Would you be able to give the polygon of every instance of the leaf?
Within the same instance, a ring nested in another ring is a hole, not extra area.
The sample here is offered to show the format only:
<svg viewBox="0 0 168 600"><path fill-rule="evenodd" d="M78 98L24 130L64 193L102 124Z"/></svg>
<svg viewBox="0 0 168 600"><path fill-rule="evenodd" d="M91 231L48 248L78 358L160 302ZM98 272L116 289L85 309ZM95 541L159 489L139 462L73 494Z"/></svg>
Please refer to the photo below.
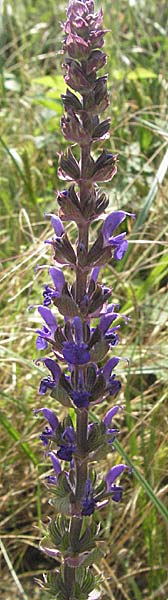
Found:
<svg viewBox="0 0 168 600"><path fill-rule="evenodd" d="M49 502L51 505L55 507L57 512L62 514L63 515L71 515L71 511L70 496L69 494L64 496L64 497L58 495L58 497L55 493L54 498L50 499Z"/></svg>
<svg viewBox="0 0 168 600"><path fill-rule="evenodd" d="M50 536L46 536L41 540L40 545L40 549L44 552L49 556L56 559L57 560L61 556L60 552L56 547L51 541L49 537Z"/></svg>
<svg viewBox="0 0 168 600"><path fill-rule="evenodd" d="M150 69L145 68L140 66L139 65L136 69L132 70L127 73L127 79L130 80L145 79L151 79L157 78L157 74L153 71Z"/></svg>
<svg viewBox="0 0 168 600"><path fill-rule="evenodd" d="M49 501L51 505L54 505L59 513L66 516L71 514L71 505L70 501L71 489L68 483L67 478L65 472L62 472L58 477L57 484L56 486L52 486L52 490L54 497Z"/></svg>
<svg viewBox="0 0 168 600"><path fill-rule="evenodd" d="M61 404L64 406L69 407L73 406L72 405L71 401L65 389L62 388L61 385L58 384L53 390L50 395L51 397L55 399Z"/></svg>
<svg viewBox="0 0 168 600"><path fill-rule="evenodd" d="M102 341L95 344L94 348L91 352L91 361L95 362L96 363L100 361L105 357L107 353L109 348L109 343L104 340L102 340Z"/></svg>
<svg viewBox="0 0 168 600"><path fill-rule="evenodd" d="M20 156L15 148L11 148L9 149L11 157L13 158L15 163L22 172L24 172L24 166L22 158Z"/></svg>
<svg viewBox="0 0 168 600"><path fill-rule="evenodd" d="M105 554L107 550L107 547L105 550L105 544L103 541L102 544L101 544L103 548L97 547L95 548L87 555L82 564L83 567L88 567L101 560Z"/></svg>
<svg viewBox="0 0 168 600"><path fill-rule="evenodd" d="M59 112L59 114L63 112L61 111L60 110L60 103L58 99L57 98L53 99L40 97L38 96L34 101L35 104L43 106L47 109L49 109L45 112L43 112L43 118L45 117L46 120L51 118L58 114L58 110Z"/></svg>
<svg viewBox="0 0 168 600"><path fill-rule="evenodd" d="M67 318L72 318L81 314L78 307L74 300L67 295L65 294L63 294L61 298L54 298L54 303L58 308L60 313L64 316L69 317Z"/></svg>
<svg viewBox="0 0 168 600"><path fill-rule="evenodd" d="M44 587L47 592L50 592L50 595L54 596L54 600L67 600L67 593L62 577L58 571L52 572L52 571L47 574L47 582L45 586Z"/></svg>
<svg viewBox="0 0 168 600"><path fill-rule="evenodd" d="M55 88L57 92L58 98L59 96L59 99L61 94L65 94L66 90L66 85L65 83L62 75L56 75L52 77L52 76L47 75L47 76L38 77L33 79L32 82L32 83L36 83L42 86L50 88Z"/></svg>
<svg viewBox="0 0 168 600"><path fill-rule="evenodd" d="M6 144L4 140L0 135L0 141L6 152L11 159L13 163L17 169L18 173L20 176L25 185L25 187L29 196L29 199L34 203L35 200L34 195L34 193L32 196L32 191L30 187L29 188L29 183L25 175L24 169L24 165L22 159L19 155L15 148L9 148L7 144Z"/></svg>

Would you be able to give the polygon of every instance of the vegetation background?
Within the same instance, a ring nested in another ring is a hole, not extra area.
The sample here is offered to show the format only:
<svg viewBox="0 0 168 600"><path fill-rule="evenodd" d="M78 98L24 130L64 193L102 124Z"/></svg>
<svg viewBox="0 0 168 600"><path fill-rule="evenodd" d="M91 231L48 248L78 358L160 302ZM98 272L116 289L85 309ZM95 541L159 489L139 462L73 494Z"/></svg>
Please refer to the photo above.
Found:
<svg viewBox="0 0 168 600"><path fill-rule="evenodd" d="M102 280L113 287L113 299L120 302L121 311L130 316L129 324L122 327L119 353L130 358L129 367L120 369L123 385L119 400L125 409L116 421L121 430L119 453L115 452L115 460L121 462L125 452L147 483L133 475L125 478L123 501L118 505L112 504L100 514L102 537L106 539L108 553L96 573L103 572L102 593L103 600L164 600L168 597L166 508L168 485L166 475L167 445L166 436L167 424L166 405L167 377L166 350L166 324L168 308L166 236L167 218L166 173L168 162L166 111L166 101L168 86L166 79L166 62L168 46L166 35L167 0L103 0L105 26L110 30L106 37L106 50L108 54L109 89L111 102L107 113L112 117L111 136L106 145L109 151L120 153L118 174L113 181L105 186L110 202L109 210L123 208L138 215L134 227L128 223L130 244L127 255L120 264L113 264L102 272ZM0 0L0 209L1 239L1 396L1 488L1 600L39 599L46 600L46 595L39 589L33 579L54 566L54 561L44 556L39 550L39 540L42 534L41 520L46 525L49 508L43 480L49 468L38 439L43 422L33 417L32 408L42 405L37 393L41 370L33 361L37 356L34 331L40 318L36 310L28 311L28 306L41 303L43 283L47 281L47 271L35 271L36 264L50 264L51 252L43 243L50 233L50 226L44 216L45 212L57 211L55 191L64 187L57 177L58 153L66 147L60 129L62 109L60 95L64 90L61 49L62 33L60 23L65 17L66 1L43 0ZM98 417L103 416L107 407L105 403L94 412ZM75 240L75 225L70 225L70 236ZM95 146L95 156L102 147ZM107 471L107 465L102 463L102 471ZM112 464L109 455L108 468ZM60 408L57 404L56 409L60 415Z"/></svg>

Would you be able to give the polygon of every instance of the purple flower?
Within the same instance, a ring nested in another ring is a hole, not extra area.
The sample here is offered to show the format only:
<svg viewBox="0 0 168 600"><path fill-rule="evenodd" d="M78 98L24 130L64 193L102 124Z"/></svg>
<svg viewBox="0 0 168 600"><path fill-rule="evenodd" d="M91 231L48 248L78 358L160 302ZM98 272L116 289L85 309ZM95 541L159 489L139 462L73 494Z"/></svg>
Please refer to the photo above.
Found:
<svg viewBox="0 0 168 600"><path fill-rule="evenodd" d="M87 56L89 52L89 44L81 37L76 34L71 33L66 39L66 48L70 57L78 59L86 58L86 54Z"/></svg>
<svg viewBox="0 0 168 600"><path fill-rule="evenodd" d="M34 414L36 415L40 412L42 412L45 419L47 419L48 423L49 423L50 427L46 427L45 429L40 436L40 438L45 446L47 446L49 442L50 439L51 441L54 437L54 436L59 424L58 418L56 416L54 412L49 409L44 407L44 408L34 410Z"/></svg>
<svg viewBox="0 0 168 600"><path fill-rule="evenodd" d="M55 342L54 341L54 335L57 328L57 321L55 317L52 313L51 310L46 307L42 306L38 306L38 311L41 316L45 321L48 327L44 326L42 329L38 329L35 331L39 334L36 341L36 346L38 350L42 350L47 348L48 344L47 341Z"/></svg>
<svg viewBox="0 0 168 600"><path fill-rule="evenodd" d="M60 218L57 216L51 213L50 213L45 216L50 216L51 218L51 224L53 228L56 235L56 240L60 241L65 231L63 224ZM52 245L54 248L54 240L47 239L44 243Z"/></svg>
<svg viewBox="0 0 168 600"><path fill-rule="evenodd" d="M65 231L63 224L60 218L57 216L53 214L51 214L51 222L52 226L54 229L56 236L56 237L60 238L63 234Z"/></svg>
<svg viewBox="0 0 168 600"><path fill-rule="evenodd" d="M66 361L70 364L76 365L76 366L85 364L85 363L89 362L90 358L90 355L87 344L83 343L79 344L77 344L74 342L64 342L63 345L63 350L62 352L64 357Z"/></svg>
<svg viewBox="0 0 168 600"><path fill-rule="evenodd" d="M90 280L93 280L95 284L97 281L100 269L100 267L94 267L96 268L92 269L91 276L90 275Z"/></svg>
<svg viewBox="0 0 168 600"><path fill-rule="evenodd" d="M63 116L61 120L62 129L64 137L68 140L73 141L79 144L82 143L82 144L86 144L90 142L91 140L91 135L88 130L87 132L84 128L79 119L75 114L74 111L69 109L67 117Z"/></svg>
<svg viewBox="0 0 168 600"><path fill-rule="evenodd" d="M126 217L128 215L134 218L136 215L123 211L115 211L109 215L105 220L102 227L101 231L103 235L104 247L109 246L114 247L114 258L118 260L122 259L126 251L128 246L128 242L123 238L125 238L126 232L120 234L116 236L112 235L114 231L118 226Z"/></svg>
<svg viewBox="0 0 168 600"><path fill-rule="evenodd" d="M62 352L65 359L68 363L68 364L81 365L87 363L90 359L90 355L87 344L86 345L83 341L83 325L81 320L79 317L75 317L72 322L72 330L74 334L75 341L68 341L63 343L63 350Z"/></svg>
<svg viewBox="0 0 168 600"><path fill-rule="evenodd" d="M111 468L108 472L105 478L107 488L107 492L111 494L111 497L113 501L118 502L121 500L123 488L122 487L115 484L114 483L114 482L121 474L124 470L128 468L127 466L123 464L119 464Z"/></svg>
<svg viewBox="0 0 168 600"><path fill-rule="evenodd" d="M63 286L65 285L65 280L63 272L59 269L55 267L51 267L50 269L49 267L49 274L52 278L55 288L56 289L54 289L47 285L45 285L45 291L43 292L44 302L44 306L50 306L52 299L53 301L55 297L59 297L61 295Z"/></svg>
<svg viewBox="0 0 168 600"><path fill-rule="evenodd" d="M49 451L48 456L50 456L52 463L55 474L53 477L52 475L47 477L47 480L49 484L57 484L58 475L61 473L61 468L60 463L56 456L55 456L54 452L50 452Z"/></svg>
<svg viewBox="0 0 168 600"><path fill-rule="evenodd" d="M111 444L115 438L115 434L119 433L118 432L118 429L114 429L110 427L113 416L115 416L120 409L121 411L121 407L118 405L116 405L107 412L104 418L104 423L106 426L106 434L109 436L108 443Z"/></svg>
<svg viewBox="0 0 168 600"><path fill-rule="evenodd" d="M105 340L109 341L110 346L113 346L118 344L118 336L116 332L120 327L120 325L116 325L116 326L109 329L109 328L113 321L117 319L119 315L120 314L112 312L111 314L106 313L106 314L102 316L99 326Z"/></svg>
<svg viewBox="0 0 168 600"><path fill-rule="evenodd" d="M82 514L83 516L87 516L91 515L94 511L96 506L96 502L93 496L93 490L94 492L90 479L87 479L85 484L84 493L82 500Z"/></svg>
<svg viewBox="0 0 168 600"><path fill-rule="evenodd" d="M53 377L53 379L49 376L41 380L39 391L40 394L43 395L46 393L47 389L53 389L58 384L60 376L61 376L61 370L58 364L53 360L49 358L47 358L43 360L43 362L45 365L50 371Z"/></svg>
<svg viewBox="0 0 168 600"><path fill-rule="evenodd" d="M77 407L78 408L87 408L89 404L89 399L91 398L91 394L85 390L81 390L81 391L74 390L71 395L71 397L74 403Z"/></svg>
<svg viewBox="0 0 168 600"><path fill-rule="evenodd" d="M113 395L117 394L121 387L121 385L120 381L115 379L115 374L113 374L111 375L112 370L115 368L120 360L120 358L118 357L112 357L114 358L108 360L102 371L104 377L106 381L106 388L108 391L109 395Z"/></svg>
<svg viewBox="0 0 168 600"><path fill-rule="evenodd" d="M67 59L66 63L65 64L66 70L65 81L67 85L76 91L78 91L82 94L89 86L90 88L89 83L85 76L84 75L82 70L79 66L77 62L70 59Z"/></svg>
<svg viewBox="0 0 168 600"><path fill-rule="evenodd" d="M119 314L112 311L110 313L106 312L106 314L105 314L101 317L99 326L102 333L105 334L108 330L110 326L113 322L115 320L119 317Z"/></svg>
<svg viewBox="0 0 168 600"><path fill-rule="evenodd" d="M57 451L57 456L61 459L67 461L71 461L73 456L73 453L76 452L76 447L77 449L76 442L76 437L74 429L72 426L68 426L63 433L61 437L62 437L62 444L59 444L60 448L58 452Z"/></svg>

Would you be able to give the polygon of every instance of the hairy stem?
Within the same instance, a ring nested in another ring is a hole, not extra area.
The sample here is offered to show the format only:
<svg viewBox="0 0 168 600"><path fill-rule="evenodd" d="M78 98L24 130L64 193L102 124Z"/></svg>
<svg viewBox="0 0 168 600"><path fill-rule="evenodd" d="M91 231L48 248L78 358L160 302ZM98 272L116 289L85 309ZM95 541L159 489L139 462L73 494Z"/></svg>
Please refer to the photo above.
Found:
<svg viewBox="0 0 168 600"><path fill-rule="evenodd" d="M88 226L87 222L85 226L79 226L78 244L77 249L78 259L78 263L76 271L76 301L79 305L86 292L87 280L87 274L88 274L86 269L84 269L83 262L83 258L84 252L86 256L87 255L88 247Z"/></svg>
<svg viewBox="0 0 168 600"><path fill-rule="evenodd" d="M77 423L76 427L77 449L77 453L78 457L75 461L76 471L76 506L79 507L84 491L84 489L88 474L88 468L87 463L84 459L86 455L87 436L88 426L88 411L86 408L82 410L77 410ZM78 260L78 264L76 270L76 301L79 306L80 303L86 293L88 272L83 267L83 255L87 256L88 248L88 234L89 224L86 222L85 226L78 226L78 244L77 248ZM81 172L80 193L80 201L82 205L86 199L90 190L86 177L87 168L90 160L90 146L81 148ZM82 517L73 516L71 519L70 528L70 536L72 552L75 552L75 548L79 542L83 521ZM75 581L75 568L72 568L65 565L64 570L64 578L69 596L69 600L73 600L73 584ZM76 368L76 382L78 379L78 368Z"/></svg>

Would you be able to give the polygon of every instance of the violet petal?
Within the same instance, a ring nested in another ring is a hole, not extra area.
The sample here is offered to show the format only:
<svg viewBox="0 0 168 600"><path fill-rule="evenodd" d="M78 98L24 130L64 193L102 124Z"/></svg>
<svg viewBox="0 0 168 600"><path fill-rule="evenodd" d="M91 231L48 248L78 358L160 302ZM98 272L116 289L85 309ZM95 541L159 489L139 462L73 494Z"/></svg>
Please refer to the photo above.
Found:
<svg viewBox="0 0 168 600"><path fill-rule="evenodd" d="M111 423L113 416L115 416L120 409L120 406L118 405L116 405L107 412L104 418L104 422L106 426L106 427L110 427L109 426Z"/></svg>
<svg viewBox="0 0 168 600"><path fill-rule="evenodd" d="M36 340L36 346L37 350L43 350L47 348L48 346L48 344L46 340L39 335Z"/></svg>
<svg viewBox="0 0 168 600"><path fill-rule="evenodd" d="M46 367L49 369L52 374L55 384L57 384L59 380L61 373L61 371L59 365L53 360L49 358L47 358L43 360L43 361Z"/></svg>
<svg viewBox="0 0 168 600"><path fill-rule="evenodd" d="M120 476L124 470L128 468L127 466L123 464L119 464L111 468L108 472L105 478L107 486L107 491L111 491L111 487L116 478Z"/></svg>
<svg viewBox="0 0 168 600"><path fill-rule="evenodd" d="M62 289L65 283L65 280L63 272L59 269L55 267L51 267L50 269L49 267L49 274L52 278L55 287L61 294L62 290Z"/></svg>
<svg viewBox="0 0 168 600"><path fill-rule="evenodd" d="M61 473L61 468L60 463L56 456L53 452L49 452L48 455L50 456L54 470L57 476L58 475Z"/></svg>
<svg viewBox="0 0 168 600"><path fill-rule="evenodd" d="M61 237L65 230L63 224L61 220L57 215L56 217L53 213L53 215L51 215L51 223L57 237Z"/></svg>
<svg viewBox="0 0 168 600"><path fill-rule="evenodd" d="M50 330L55 332L55 331L57 328L57 321L55 317L52 313L50 309L42 305L41 305L39 306L38 307L38 311L42 318L44 319L48 326Z"/></svg>
<svg viewBox="0 0 168 600"><path fill-rule="evenodd" d="M59 420L58 419L53 411L45 407L44 408L38 409L37 408L34 412L35 415L39 413L40 412L42 412L44 417L48 422L53 431L55 431L57 428L59 424Z"/></svg>
<svg viewBox="0 0 168 600"><path fill-rule="evenodd" d="M120 360L120 358L118 357L114 357L110 359L109 359L105 365L103 369L103 374L106 380L108 381L111 374L111 372L117 365Z"/></svg>

